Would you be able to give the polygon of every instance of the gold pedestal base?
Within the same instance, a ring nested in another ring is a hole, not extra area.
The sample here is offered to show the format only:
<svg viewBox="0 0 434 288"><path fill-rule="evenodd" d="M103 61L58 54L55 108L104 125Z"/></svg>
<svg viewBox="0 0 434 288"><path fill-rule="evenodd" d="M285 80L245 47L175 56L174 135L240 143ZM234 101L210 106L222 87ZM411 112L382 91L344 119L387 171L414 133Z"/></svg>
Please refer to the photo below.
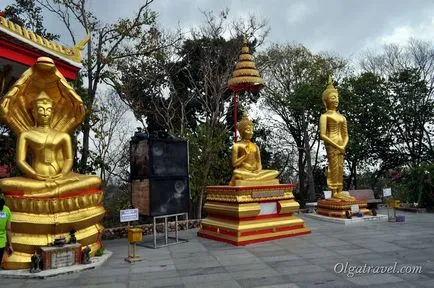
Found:
<svg viewBox="0 0 434 288"><path fill-rule="evenodd" d="M303 220L294 216L293 213L299 209L299 205L294 199L292 192L294 185L288 184L278 184L280 185L246 186L213 186L207 187L207 201L203 207L207 211L208 217L202 221L198 236L215 240L226 242L235 245L242 245L288 237L310 233Z"/></svg>
<svg viewBox="0 0 434 288"><path fill-rule="evenodd" d="M12 244L15 252L10 256L4 258L2 265L3 269L26 269L31 267L31 257L35 251L39 251L41 247L51 246L55 239L62 237L68 242L70 237L69 232L74 229L77 242L81 244L82 248L88 246L91 248L91 255L93 255L98 249L102 247L101 236L104 228L100 223L105 215L105 210L101 203L103 198L103 192L100 190L77 191L76 195L72 196L53 198L36 198L28 197L16 192L5 192L5 200L12 213Z"/></svg>
<svg viewBox="0 0 434 288"><path fill-rule="evenodd" d="M357 215L357 213L351 211L351 205L359 205L359 211L365 216L372 216L372 211L367 208L367 201L361 200L355 200L347 201L349 200L331 199L324 200L319 200L318 203L317 214L330 217L341 218L350 218Z"/></svg>

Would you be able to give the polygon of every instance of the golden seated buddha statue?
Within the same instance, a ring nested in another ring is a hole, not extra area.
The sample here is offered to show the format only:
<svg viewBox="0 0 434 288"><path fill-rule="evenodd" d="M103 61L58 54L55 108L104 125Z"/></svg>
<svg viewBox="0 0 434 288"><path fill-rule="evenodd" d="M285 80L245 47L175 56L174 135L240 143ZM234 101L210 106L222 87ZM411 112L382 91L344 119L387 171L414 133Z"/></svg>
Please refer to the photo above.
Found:
<svg viewBox="0 0 434 288"><path fill-rule="evenodd" d="M95 176L72 173L73 156L71 139L67 131L80 123L84 113L83 105L79 97L66 82L62 81L63 76L56 79L54 71L54 64L50 58L41 57L33 68L33 76L22 79L32 83L17 83L5 97L0 108L4 120L8 122L18 136L16 151L17 166L26 177L14 177L0 180L0 190L5 191L18 191L26 195L37 197L51 197L86 188L98 188L101 184L101 179ZM50 98L46 91L52 92L51 90L55 84L63 85L60 90L63 94ZM74 99L73 107L75 111L67 111L65 96ZM40 84L27 87L25 95L21 89L26 84ZM43 83L33 83L32 78L43 79ZM25 115L24 111L27 107L31 107L31 113ZM26 107L16 107L23 100ZM74 113L76 117L66 118L69 113ZM33 88L37 88L38 92L28 90ZM31 158L31 163L26 161ZM55 100L56 104L52 107Z"/></svg>
<svg viewBox="0 0 434 288"><path fill-rule="evenodd" d="M344 159L345 149L349 140L347 128L347 121L345 117L337 111L339 100L338 92L333 85L331 77L329 76L328 85L322 96L322 100L327 110L327 111L320 116L320 138L323 140L326 147L328 162L327 184L332 193L332 198L350 201L355 200L355 198L342 192L343 188L343 179Z"/></svg>
<svg viewBox="0 0 434 288"><path fill-rule="evenodd" d="M280 173L275 170L268 170L262 169L262 167L259 147L251 141L253 134L254 126L252 121L248 119L248 115L244 111L242 120L238 123L238 129L241 137L241 141L234 143L232 150L232 155L233 175L229 185L236 186L274 185L279 184L277 177Z"/></svg>
<svg viewBox="0 0 434 288"><path fill-rule="evenodd" d="M12 243L15 251L4 264L5 269L21 269L30 267L32 253L41 247L50 245L57 237L68 237L70 230L76 230L76 239L84 246L90 245L93 254L101 245L101 234L103 227L100 223L105 213L102 203L101 179L93 175L82 175L72 172L73 158L72 144L70 133L84 120L85 112L82 100L55 66L53 60L47 57L40 57L32 67L26 70L0 102L0 116L2 121L6 123L17 136L16 158L17 166L24 176L0 179L0 188L13 215L12 224Z"/></svg>

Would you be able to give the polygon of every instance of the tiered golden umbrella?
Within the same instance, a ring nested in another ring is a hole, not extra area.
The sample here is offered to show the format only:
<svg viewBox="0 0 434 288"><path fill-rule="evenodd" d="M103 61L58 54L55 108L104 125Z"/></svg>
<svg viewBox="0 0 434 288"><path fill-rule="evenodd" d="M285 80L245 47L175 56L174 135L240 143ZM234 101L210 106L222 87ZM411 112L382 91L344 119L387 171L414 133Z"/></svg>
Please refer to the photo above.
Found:
<svg viewBox="0 0 434 288"><path fill-rule="evenodd" d="M264 80L261 78L259 73L253 60L253 56L250 54L246 37L244 36L241 55L239 57L239 61L236 65L236 67L232 74L232 78L228 82L228 88L233 90L233 112L234 134L234 142L238 141L237 140L237 126L236 128L237 120L237 93L240 91L258 91L264 87Z"/></svg>

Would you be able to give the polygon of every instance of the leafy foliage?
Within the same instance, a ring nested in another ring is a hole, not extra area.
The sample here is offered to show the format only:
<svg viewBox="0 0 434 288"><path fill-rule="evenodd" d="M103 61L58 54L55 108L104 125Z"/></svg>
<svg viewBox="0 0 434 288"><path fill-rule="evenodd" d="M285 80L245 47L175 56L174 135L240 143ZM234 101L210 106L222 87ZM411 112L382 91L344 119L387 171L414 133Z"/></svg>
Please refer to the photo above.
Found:
<svg viewBox="0 0 434 288"><path fill-rule="evenodd" d="M227 40L223 35L225 27L226 11L215 18L212 14L204 13L208 22L198 31L193 31L191 39L185 39L177 45L137 59L130 59L117 67L121 72L121 85L117 87L121 97L133 110L150 132L165 129L174 134L189 140L190 144L190 158L192 206L198 208L193 212L201 218L202 204L205 198L205 187L209 185L222 184L229 180L231 171L230 158L230 132L233 126L231 111L232 92L227 88L227 82L230 77L241 49L242 38L240 34ZM245 93L241 97L244 105L250 103L259 96ZM255 45L255 39L250 45Z"/></svg>
<svg viewBox="0 0 434 288"><path fill-rule="evenodd" d="M420 72L415 69L405 69L400 71L393 73L389 79L389 95L391 104L388 110L392 124L391 126L392 140L394 144L393 149L396 156L396 164L400 166L405 165L411 167L417 167L423 163L432 162L433 158L431 141L429 129L433 127L434 123L434 102L433 95L429 91L428 83L422 78Z"/></svg>
<svg viewBox="0 0 434 288"><path fill-rule="evenodd" d="M43 16L41 7L37 6L35 0L15 0L15 3L10 5L6 6L4 10L4 17L9 20L39 35L40 35L49 40L58 40L60 36L47 32L47 30L43 24Z"/></svg>
<svg viewBox="0 0 434 288"><path fill-rule="evenodd" d="M345 159L348 164L350 173L348 187L354 188L357 187L357 176L359 167L368 167L377 161L379 158L384 159L388 157L392 139L390 133L391 122L387 112L390 106L388 95L387 83L385 79L370 72L366 72L358 76L352 76L345 78L340 89L341 103L341 111L346 117L348 122L349 138Z"/></svg>
<svg viewBox="0 0 434 288"><path fill-rule="evenodd" d="M322 111L321 94L325 87L327 75L334 74L345 66L345 62L341 59L331 56L315 54L302 45L277 45L272 46L257 58L267 85L263 96L265 105L278 117L277 123L281 131L285 132L285 138L290 140L297 149L297 163L299 199L303 201L307 200L312 201L316 199L312 165L316 166L318 162L318 156L313 162L311 158L313 146L319 148L318 120Z"/></svg>

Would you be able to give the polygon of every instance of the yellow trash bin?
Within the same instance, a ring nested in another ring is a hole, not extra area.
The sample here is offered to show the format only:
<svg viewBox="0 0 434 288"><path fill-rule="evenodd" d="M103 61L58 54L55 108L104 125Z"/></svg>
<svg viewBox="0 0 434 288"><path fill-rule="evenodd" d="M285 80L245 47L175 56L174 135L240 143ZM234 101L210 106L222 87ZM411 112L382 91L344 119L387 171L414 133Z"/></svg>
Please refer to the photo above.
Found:
<svg viewBox="0 0 434 288"><path fill-rule="evenodd" d="M139 242L143 240L143 236L142 235L143 229L139 228L129 228L128 231L128 242L131 243Z"/></svg>

